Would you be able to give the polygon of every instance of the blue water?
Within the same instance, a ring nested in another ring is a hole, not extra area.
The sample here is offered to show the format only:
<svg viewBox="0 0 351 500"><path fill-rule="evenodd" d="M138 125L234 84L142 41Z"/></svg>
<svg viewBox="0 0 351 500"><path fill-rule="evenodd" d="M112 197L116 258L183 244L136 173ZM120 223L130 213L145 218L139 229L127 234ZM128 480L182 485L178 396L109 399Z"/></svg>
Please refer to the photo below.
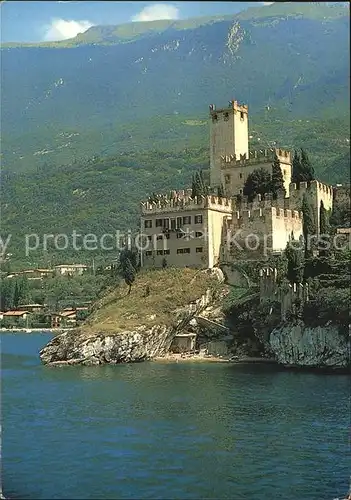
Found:
<svg viewBox="0 0 351 500"><path fill-rule="evenodd" d="M38 351L51 337L39 334L1 334L2 363L2 477L4 494L13 499L241 499L328 500L345 494L348 488L349 468L349 407L350 381L347 375L333 375L285 371L272 366L195 363L176 364L144 363L132 365L92 367L44 367L39 362Z"/></svg>

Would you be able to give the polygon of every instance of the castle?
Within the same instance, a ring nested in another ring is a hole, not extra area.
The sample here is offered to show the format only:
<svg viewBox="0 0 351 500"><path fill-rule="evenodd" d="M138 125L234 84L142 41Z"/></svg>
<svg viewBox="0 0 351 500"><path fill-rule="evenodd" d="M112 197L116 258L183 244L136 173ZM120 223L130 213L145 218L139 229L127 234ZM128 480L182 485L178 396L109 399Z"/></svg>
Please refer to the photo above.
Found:
<svg viewBox="0 0 351 500"><path fill-rule="evenodd" d="M148 241L141 253L141 266L146 267L161 267L165 265L175 267L211 268L223 262L228 262L243 258L255 259L264 253L282 253L291 237L297 240L302 236L302 200L305 193L313 209L317 228L319 228L320 205L322 200L326 210L332 210L333 188L319 181L301 182L298 186L291 182L292 174L292 163L291 152L280 149L249 151L248 106L239 104L235 101L231 101L227 108L216 109L215 105L210 105L210 191L215 192L219 187L223 187L224 197L212 195L192 197L192 190L173 191L166 195L161 194L141 203L141 232ZM273 161L276 156L279 160L285 191L273 199L272 194L258 195L251 203L243 194L243 189L248 175L257 169L263 168L271 174Z"/></svg>

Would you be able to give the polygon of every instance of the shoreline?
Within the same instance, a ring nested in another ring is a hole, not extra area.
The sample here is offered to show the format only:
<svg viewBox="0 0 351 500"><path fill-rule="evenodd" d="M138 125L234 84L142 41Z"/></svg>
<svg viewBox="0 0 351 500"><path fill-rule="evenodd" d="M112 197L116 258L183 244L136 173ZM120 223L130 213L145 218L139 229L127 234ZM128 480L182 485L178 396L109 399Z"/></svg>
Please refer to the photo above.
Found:
<svg viewBox="0 0 351 500"><path fill-rule="evenodd" d="M247 363L254 364L278 364L276 360L267 358L255 357L251 357L221 356L197 354L182 354L170 353L164 356L160 356L156 357L150 361L159 363L198 362L207 362L224 363L243 364Z"/></svg>
<svg viewBox="0 0 351 500"><path fill-rule="evenodd" d="M27 334L34 333L62 333L66 331L70 330L70 328L13 328L15 329L7 328L0 328L0 333L14 333L12 334L21 333L29 333Z"/></svg>

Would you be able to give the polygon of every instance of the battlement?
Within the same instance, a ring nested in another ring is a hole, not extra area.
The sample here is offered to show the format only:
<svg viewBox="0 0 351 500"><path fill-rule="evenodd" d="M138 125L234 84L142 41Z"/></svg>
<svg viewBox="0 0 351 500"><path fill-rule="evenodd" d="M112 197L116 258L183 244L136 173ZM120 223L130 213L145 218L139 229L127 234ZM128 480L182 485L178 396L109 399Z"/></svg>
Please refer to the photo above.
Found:
<svg viewBox="0 0 351 500"><path fill-rule="evenodd" d="M247 158L245 154L240 156L240 158L236 158L236 154L227 155L223 155L220 157L221 161L221 168L236 167L241 167L247 165L253 165L265 163L273 163L276 154L281 164L282 163L291 165L291 152L277 148L270 148L272 149L267 149L251 151L249 153L249 158Z"/></svg>
<svg viewBox="0 0 351 500"><path fill-rule="evenodd" d="M299 192L300 194L307 191L314 192L326 193L328 195L332 197L333 195L333 187L327 184L325 184L317 180L313 180L308 182L302 182L298 185L295 183L290 183L289 187L289 191L290 195L294 195L294 192Z"/></svg>
<svg viewBox="0 0 351 500"><path fill-rule="evenodd" d="M213 115L217 114L228 113L229 110L235 112L233 113L240 112L245 113L247 116L248 112L248 105L243 105L239 104L237 100L230 100L229 103L228 107L224 108L219 108L217 109L215 105L211 103L209 106L210 114L213 118Z"/></svg>
<svg viewBox="0 0 351 500"><path fill-rule="evenodd" d="M244 225L248 222L252 222L262 220L268 222L275 219L286 219L287 222L293 220L298 221L302 221L303 215L301 211L280 208L270 205L263 207L257 207L249 209L245 208L238 210L234 211L233 218L233 224L237 223L240 225Z"/></svg>
<svg viewBox="0 0 351 500"><path fill-rule="evenodd" d="M162 213L206 209L215 210L228 213L229 215L232 211L232 200L212 195L191 197L192 189L187 190L173 191L168 195L164 195L160 194L156 195L155 199L151 199L141 203L141 210L142 214Z"/></svg>
<svg viewBox="0 0 351 500"><path fill-rule="evenodd" d="M284 209L286 213L292 212L296 209L296 204L292 202L289 198L285 198L283 190L282 190L274 200L272 193L266 193L263 195L257 194L253 200L254 201L249 202L247 196L239 195L233 197L234 206L239 209L254 210L259 208L264 209L274 207L277 209Z"/></svg>

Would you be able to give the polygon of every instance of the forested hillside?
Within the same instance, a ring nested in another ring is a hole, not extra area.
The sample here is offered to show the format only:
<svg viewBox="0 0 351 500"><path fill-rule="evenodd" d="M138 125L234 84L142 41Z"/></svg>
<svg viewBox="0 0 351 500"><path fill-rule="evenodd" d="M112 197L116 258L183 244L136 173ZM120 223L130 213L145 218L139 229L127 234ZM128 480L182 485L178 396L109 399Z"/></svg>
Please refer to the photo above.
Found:
<svg viewBox="0 0 351 500"><path fill-rule="evenodd" d="M347 7L322 4L285 3L251 9L236 16L171 22L140 23L115 27L95 27L69 41L28 46L11 44L2 48L1 132L2 136L2 234L12 234L11 250L17 259L24 259L22 242L24 233L57 233L78 230L85 232L103 232L137 226L138 202L153 191L187 186L196 167L208 168L209 158L208 104L213 103L223 107L232 98L249 105L250 148L283 147L308 149L318 177L327 182L347 182L349 177L349 20ZM28 264L40 262L40 254L28 260Z"/></svg>

